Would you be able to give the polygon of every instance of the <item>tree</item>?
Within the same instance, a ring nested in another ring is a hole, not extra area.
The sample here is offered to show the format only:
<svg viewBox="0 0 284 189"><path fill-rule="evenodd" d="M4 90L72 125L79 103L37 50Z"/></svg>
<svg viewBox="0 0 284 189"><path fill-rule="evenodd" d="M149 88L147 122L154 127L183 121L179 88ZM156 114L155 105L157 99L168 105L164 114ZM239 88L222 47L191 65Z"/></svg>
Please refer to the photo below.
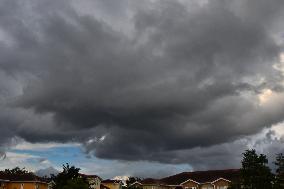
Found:
<svg viewBox="0 0 284 189"><path fill-rule="evenodd" d="M83 179L79 178L75 178L77 179L69 180L68 180L65 186L64 185L62 189L89 189L89 186Z"/></svg>
<svg viewBox="0 0 284 189"><path fill-rule="evenodd" d="M14 167L16 168L10 169L5 169L4 172L5 174L12 175L18 175L21 174L19 175L28 174L32 174L32 173L28 171L24 168Z"/></svg>
<svg viewBox="0 0 284 189"><path fill-rule="evenodd" d="M231 182L228 188L229 189L241 189L242 187L241 188L241 183L238 181L233 181L235 182Z"/></svg>
<svg viewBox="0 0 284 189"><path fill-rule="evenodd" d="M246 150L243 154L242 166L241 171L241 182L242 188L247 189L271 189L273 184L274 177L270 169L267 164L268 164L268 160L266 156L262 154L258 155L254 149L250 150Z"/></svg>
<svg viewBox="0 0 284 189"><path fill-rule="evenodd" d="M56 176L52 175L52 179L55 183L55 186L54 184L53 189L89 189L89 186L88 181L81 177L79 173L80 169L73 166L69 167L71 166L67 163L66 165L63 165L63 171Z"/></svg>
<svg viewBox="0 0 284 189"><path fill-rule="evenodd" d="M273 163L276 165L276 176L275 187L273 188L278 189L284 188L284 156L281 152L280 154L277 154L276 159L277 160Z"/></svg>

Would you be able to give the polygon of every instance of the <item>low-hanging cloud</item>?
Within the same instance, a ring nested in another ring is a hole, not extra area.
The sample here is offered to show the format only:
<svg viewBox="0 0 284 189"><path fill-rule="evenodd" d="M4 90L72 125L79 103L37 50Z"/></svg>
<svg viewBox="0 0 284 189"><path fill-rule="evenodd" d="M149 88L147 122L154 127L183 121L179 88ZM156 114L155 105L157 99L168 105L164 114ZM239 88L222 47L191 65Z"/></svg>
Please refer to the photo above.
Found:
<svg viewBox="0 0 284 189"><path fill-rule="evenodd" d="M84 143L87 153L92 153L101 158L127 160L151 160L169 163L169 157L179 163L190 161L172 152L185 151L222 144L233 141L247 135L255 134L264 128L283 121L284 110L283 97L283 71L276 68L282 65L279 59L282 47L277 37L284 7L283 2L277 0L269 1L212 1L201 4L194 0L185 6L182 2L162 1L142 1L134 3L128 2L125 11L130 11L132 16L128 20L128 30L119 30L116 25L111 24L112 18L106 21L91 14L85 14L76 9L76 3L71 4L67 1L24 1L1 1L0 30L0 57L0 77L4 78L0 83L4 88L0 90L1 99L0 127L4 137L0 137L0 142L15 136L23 138L30 142L45 142L52 141L63 142L72 141ZM275 98L263 96L268 89Z"/></svg>

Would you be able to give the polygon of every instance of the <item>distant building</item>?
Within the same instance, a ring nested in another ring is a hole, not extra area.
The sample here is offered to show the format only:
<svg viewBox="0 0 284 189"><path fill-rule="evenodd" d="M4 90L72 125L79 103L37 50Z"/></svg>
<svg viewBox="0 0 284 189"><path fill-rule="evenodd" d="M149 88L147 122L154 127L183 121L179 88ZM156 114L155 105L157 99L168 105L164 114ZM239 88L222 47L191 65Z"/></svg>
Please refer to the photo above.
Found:
<svg viewBox="0 0 284 189"><path fill-rule="evenodd" d="M3 172L0 172L0 189L48 189L48 185L46 181L45 180L30 173L24 174L22 174L10 175Z"/></svg>
<svg viewBox="0 0 284 189"><path fill-rule="evenodd" d="M105 186L102 184L100 185L100 189L111 189L109 187Z"/></svg>
<svg viewBox="0 0 284 189"><path fill-rule="evenodd" d="M48 189L52 189L55 185L55 184L54 180L51 180L51 178L48 182Z"/></svg>
<svg viewBox="0 0 284 189"><path fill-rule="evenodd" d="M80 174L81 177L86 179L88 182L90 186L90 189L99 189L102 187L100 187L102 179L98 176L96 175L90 175Z"/></svg>
<svg viewBox="0 0 284 189"><path fill-rule="evenodd" d="M132 188L138 188L136 189L143 188L143 184L142 186L141 182L137 181L133 183L130 185Z"/></svg>
<svg viewBox="0 0 284 189"><path fill-rule="evenodd" d="M101 188L106 187L106 189L108 188L111 189L122 189L122 181L118 180L114 180L108 179L109 180L104 180L101 182L102 186Z"/></svg>
<svg viewBox="0 0 284 189"><path fill-rule="evenodd" d="M141 187L144 189L226 189L233 183L239 180L240 176L240 171L237 169L230 169L228 170L219 170L203 171L189 172L185 172L164 178L160 179L155 179L149 178L145 179L140 182L133 183L133 187Z"/></svg>

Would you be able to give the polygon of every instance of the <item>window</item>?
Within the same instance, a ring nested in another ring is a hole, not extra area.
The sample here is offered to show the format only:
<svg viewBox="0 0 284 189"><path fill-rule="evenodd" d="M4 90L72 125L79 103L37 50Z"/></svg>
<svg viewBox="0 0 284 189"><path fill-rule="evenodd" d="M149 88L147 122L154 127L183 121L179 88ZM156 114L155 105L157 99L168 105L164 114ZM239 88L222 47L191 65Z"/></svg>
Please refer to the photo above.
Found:
<svg viewBox="0 0 284 189"><path fill-rule="evenodd" d="M217 186L217 189L227 189L229 187L227 186Z"/></svg>
<svg viewBox="0 0 284 189"><path fill-rule="evenodd" d="M39 189L39 184L37 182L35 185L35 189Z"/></svg>
<svg viewBox="0 0 284 189"><path fill-rule="evenodd" d="M202 189L213 189L213 186L207 186L209 185L205 186L202 186Z"/></svg>

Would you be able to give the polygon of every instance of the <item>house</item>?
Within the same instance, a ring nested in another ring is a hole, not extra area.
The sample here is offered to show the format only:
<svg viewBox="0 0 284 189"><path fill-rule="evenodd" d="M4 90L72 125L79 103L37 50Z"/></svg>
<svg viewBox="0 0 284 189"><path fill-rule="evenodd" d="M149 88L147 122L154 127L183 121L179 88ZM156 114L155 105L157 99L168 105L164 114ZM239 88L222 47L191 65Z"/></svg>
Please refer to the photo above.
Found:
<svg viewBox="0 0 284 189"><path fill-rule="evenodd" d="M100 189L111 189L109 187L105 186L102 184L100 185Z"/></svg>
<svg viewBox="0 0 284 189"><path fill-rule="evenodd" d="M118 180L114 180L108 179L107 180L103 180L102 183L101 181L102 187L106 187L110 189L122 189L122 181Z"/></svg>
<svg viewBox="0 0 284 189"><path fill-rule="evenodd" d="M102 179L98 176L96 175L90 175L80 174L81 177L86 179L88 182L90 186L90 189L100 189Z"/></svg>
<svg viewBox="0 0 284 189"><path fill-rule="evenodd" d="M167 189L169 188L167 184L167 183L164 182L158 179L147 178L147 179L142 180L140 183L142 184L142 188L145 189Z"/></svg>
<svg viewBox="0 0 284 189"><path fill-rule="evenodd" d="M150 178L142 180L140 183L143 188L144 189L227 189L231 184L232 183L237 181L240 177L240 171L237 169L231 169L227 170L217 170L203 171L189 172L185 172L164 178L160 179L152 179Z"/></svg>
<svg viewBox="0 0 284 189"><path fill-rule="evenodd" d="M130 187L133 188L137 188L138 189L143 188L143 186L141 182L137 181L133 182L135 183L130 184Z"/></svg>
<svg viewBox="0 0 284 189"><path fill-rule="evenodd" d="M22 174L10 175L3 172L0 172L0 189L48 189L48 185L46 181L39 177L38 177L31 173Z"/></svg>
<svg viewBox="0 0 284 189"><path fill-rule="evenodd" d="M48 182L48 189L52 189L55 185L57 183L53 182L55 181L50 179Z"/></svg>
<svg viewBox="0 0 284 189"><path fill-rule="evenodd" d="M7 183L8 185L9 180L6 180L2 178L1 180L0 178L0 189L6 189L7 187Z"/></svg>

